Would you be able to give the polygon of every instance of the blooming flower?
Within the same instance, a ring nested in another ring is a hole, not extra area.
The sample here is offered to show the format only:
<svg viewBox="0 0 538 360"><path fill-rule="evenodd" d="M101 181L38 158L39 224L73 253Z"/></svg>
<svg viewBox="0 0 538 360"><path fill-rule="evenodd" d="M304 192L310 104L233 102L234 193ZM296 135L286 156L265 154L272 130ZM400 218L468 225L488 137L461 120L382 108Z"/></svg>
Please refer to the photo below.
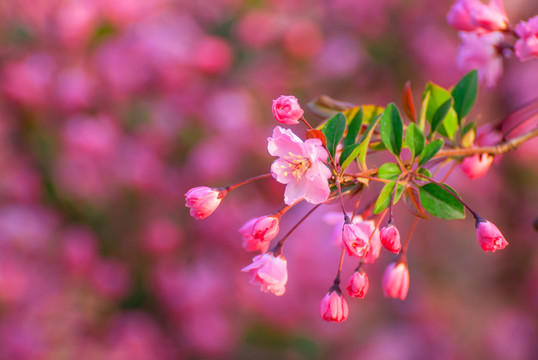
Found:
<svg viewBox="0 0 538 360"><path fill-rule="evenodd" d="M289 96L281 95L277 100L273 100L272 109L273 114L276 120L284 124L293 125L298 123L300 118L303 116L304 112L300 106L297 99L293 96Z"/></svg>
<svg viewBox="0 0 538 360"><path fill-rule="evenodd" d="M359 271L355 271L351 276L348 281L346 289L347 289L350 296L355 297L364 298L369 288L369 281L367 276L365 272Z"/></svg>
<svg viewBox="0 0 538 360"><path fill-rule="evenodd" d="M344 247L350 256L355 256L361 258L364 254L365 249L368 244L368 236L361 228L354 224L350 223L346 223L343 227L343 231L342 238Z"/></svg>
<svg viewBox="0 0 538 360"><path fill-rule="evenodd" d="M476 231L477 239L480 245L485 252L489 251L493 252L504 249L508 244L504 237L498 228L492 223L484 219L480 218L476 222Z"/></svg>
<svg viewBox="0 0 538 360"><path fill-rule="evenodd" d="M487 6L478 0L458 0L451 8L447 16L448 23L457 30L464 31L476 31L479 35L494 31L501 31L507 28L508 18L502 0L492 0Z"/></svg>
<svg viewBox="0 0 538 360"><path fill-rule="evenodd" d="M389 224L380 230L380 242L384 245L386 249L394 253L399 253L401 248L400 234L397 228L393 224Z"/></svg>
<svg viewBox="0 0 538 360"><path fill-rule="evenodd" d="M407 295L409 287L409 273L406 262L401 262L397 263L393 262L388 265L385 271L383 276L382 283L383 290L385 297L400 298L398 299L404 300Z"/></svg>
<svg viewBox="0 0 538 360"><path fill-rule="evenodd" d="M191 216L197 219L204 219L214 212L219 205L225 195L225 192L215 189L203 186L201 187L196 187L191 189L185 194L186 200L186 206L191 208L190 213Z"/></svg>
<svg viewBox="0 0 538 360"><path fill-rule="evenodd" d="M521 61L525 61L530 59L534 57L538 57L538 15L531 18L526 22L523 21L516 25L515 31L520 38L516 41L515 46L515 54Z"/></svg>
<svg viewBox="0 0 538 360"><path fill-rule="evenodd" d="M278 296L284 295L286 289L285 288L288 279L287 268L287 261L283 255L279 255L275 257L273 253L269 252L270 253L261 254L253 258L253 263L243 268L241 271L245 272L249 271L250 283L253 284L257 283L261 285L261 290L265 292L269 291Z"/></svg>
<svg viewBox="0 0 538 360"><path fill-rule="evenodd" d="M349 310L348 306L346 301L341 293L334 290L330 290L324 297L321 302L320 307L320 314L323 320L328 321L333 321L339 323L347 319Z"/></svg>
<svg viewBox="0 0 538 360"><path fill-rule="evenodd" d="M304 142L294 134L291 130L282 128L277 126L273 132L273 136L268 139L268 151L273 156L280 157L272 163L271 170L272 176L279 182L287 185L284 196L284 202L289 205L302 198L311 203L317 204L326 201L330 193L330 189L328 184L328 180L332 175L328 167L323 162L327 159L328 154L320 139L308 139Z"/></svg>
<svg viewBox="0 0 538 360"><path fill-rule="evenodd" d="M457 65L461 70L466 71L477 69L480 81L484 82L487 87L491 87L495 86L503 71L503 66L502 57L497 48L497 47L503 40L503 35L499 32L494 32L479 36L475 33L468 33L460 32L459 35L462 40L462 43L459 49L457 60Z"/></svg>
<svg viewBox="0 0 538 360"><path fill-rule="evenodd" d="M243 236L243 247L248 251L260 251L263 253L267 251L270 244L271 240L275 238L279 231L279 218L276 216L264 216L256 218L252 218L241 227L238 232Z"/></svg>
<svg viewBox="0 0 538 360"><path fill-rule="evenodd" d="M467 157L462 161L460 167L464 174L471 179L477 179L485 175L489 169L493 161L493 156L486 154L477 154L473 156Z"/></svg>

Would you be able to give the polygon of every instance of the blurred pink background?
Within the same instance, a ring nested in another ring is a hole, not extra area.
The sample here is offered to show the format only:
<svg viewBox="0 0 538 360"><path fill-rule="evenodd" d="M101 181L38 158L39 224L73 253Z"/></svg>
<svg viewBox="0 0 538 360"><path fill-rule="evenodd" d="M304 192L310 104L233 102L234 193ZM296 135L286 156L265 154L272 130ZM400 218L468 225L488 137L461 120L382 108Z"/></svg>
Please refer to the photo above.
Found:
<svg viewBox="0 0 538 360"><path fill-rule="evenodd" d="M230 193L210 219L194 221L184 206L184 193L194 185L224 186L268 171L273 158L267 154L266 139L276 124L271 113L271 101L282 94L294 94L302 104L321 94L358 104L398 102L404 82L411 79L416 103L429 80L445 87L455 83L464 73L455 66L459 37L444 21L452 1L400 0L114 0L3 0L0 9L0 359L382 359L538 359L538 234L531 225L538 216L538 143L536 139L497 159L486 177L472 182L456 169L448 182L483 216L496 223L511 244L501 252L485 254L476 243L473 220L420 222L408 251L411 284L406 301L383 299L380 275L394 256L385 250L376 264L367 266L371 287L365 299L349 299L350 318L342 324L324 323L319 316L319 302L333 282L340 250L331 243L332 225L323 222L323 214L338 207L324 206L302 225L284 246L290 277L284 297L261 293L241 270L255 254L243 251L238 230L246 220L280 209L284 187L269 178ZM496 123L538 94L538 59L523 63L508 58L496 89L481 88L476 110L470 114L479 124ZM536 0L507 0L505 5L512 23L538 14ZM281 233L289 229L311 206L301 204L282 218ZM412 220L403 205L396 206L396 224L404 235ZM342 278L346 279L356 264L347 258ZM314 125L321 121L307 111L305 115ZM374 185L366 200L373 198L379 189Z"/></svg>

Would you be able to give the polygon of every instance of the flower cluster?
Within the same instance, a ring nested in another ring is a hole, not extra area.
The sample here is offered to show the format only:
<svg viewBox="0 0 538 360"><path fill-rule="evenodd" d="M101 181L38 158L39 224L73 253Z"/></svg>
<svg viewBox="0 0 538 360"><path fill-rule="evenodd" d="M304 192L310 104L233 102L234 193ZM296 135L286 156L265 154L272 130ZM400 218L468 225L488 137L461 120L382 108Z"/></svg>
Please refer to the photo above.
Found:
<svg viewBox="0 0 538 360"><path fill-rule="evenodd" d="M397 108L391 103L385 108L353 107L344 113L337 113L316 129L307 122L296 98L289 96L282 96L273 102L273 115L277 121L286 124L298 124L299 119L305 123L307 139L303 140L290 130L277 126L268 140L267 148L270 155L279 157L271 166L271 172L218 190L202 187L191 189L186 194L186 204L195 218L204 218L215 210L221 200L229 191L260 178L271 176L278 182L285 185L284 199L285 207L274 213L250 219L239 230L245 250L261 252L241 271L248 272L251 284L258 284L262 291L284 296L288 278L287 261L282 252L285 242L291 233L320 205L338 201L342 212L327 217L336 227L334 244L342 249L336 278L319 305L322 320L340 323L348 318L349 307L340 287L342 264L346 255L359 263L347 282L346 290L350 297L365 298L370 285L369 278L363 268L364 263L375 263L383 246L397 258L387 266L382 279L383 294L387 297L403 300L408 296L410 278L406 255L411 235L418 219L426 217L425 210L435 216L447 219L464 218L464 207L475 217L478 243L483 250L493 252L504 248L508 244L496 226L479 216L448 186L433 179L427 165L443 145L443 140L433 140L432 135L436 130L432 120L430 138L427 145L421 127L412 122L407 125L405 140L412 157L404 160L401 156L403 124ZM361 158L360 151L366 152L374 130L379 123L382 144L397 159L399 163L386 163L375 169L366 170L365 155ZM471 179L485 175L494 157L485 152L475 154L477 147L461 148L469 153L460 167ZM294 227L271 247L271 242L278 236L281 216L302 200L315 205ZM369 180L386 183L376 202L368 205L359 212L360 196L356 200L352 216L345 208L344 197L354 199L365 190ZM393 206L403 194L410 212L417 218L403 242L393 217ZM473 29L487 37L487 32L507 25L504 17L486 19L497 7L474 13ZM468 86L467 93L477 86L476 72L465 76L456 87ZM486 135L482 129L476 141L480 145L497 138L490 130ZM406 110L413 118L414 107L409 96ZM368 128L361 127L366 116L370 116ZM439 104L436 112L443 111L447 113L446 105ZM365 115L366 111L380 111L379 115ZM388 222L381 228L381 223L388 212ZM452 94L459 101L469 101L456 94ZM363 138L359 143L354 142L361 133ZM466 113L459 112L462 124ZM444 90L440 88L434 96L439 96ZM427 97L436 89L427 89ZM452 107L454 103L451 99L445 103ZM345 146L338 150L340 141ZM457 166L458 157L452 159Z"/></svg>
<svg viewBox="0 0 538 360"><path fill-rule="evenodd" d="M458 66L465 71L478 69L480 79L489 87L495 86L503 71L503 57L513 53L519 60L524 61L534 58L538 58L538 16L534 16L527 21L522 21L513 28L511 27L504 7L503 0L493 0L487 5L478 0L457 0L448 13L447 20L452 27L459 31L462 42L458 57ZM515 37L515 43L511 40Z"/></svg>

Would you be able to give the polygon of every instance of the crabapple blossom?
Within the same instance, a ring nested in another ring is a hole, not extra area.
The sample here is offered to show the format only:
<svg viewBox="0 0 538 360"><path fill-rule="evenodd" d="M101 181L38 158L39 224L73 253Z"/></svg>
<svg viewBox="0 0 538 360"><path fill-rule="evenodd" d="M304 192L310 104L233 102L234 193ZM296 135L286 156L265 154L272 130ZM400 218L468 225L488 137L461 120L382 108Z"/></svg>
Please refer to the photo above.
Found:
<svg viewBox="0 0 538 360"><path fill-rule="evenodd" d="M291 205L298 199L303 198L308 202L316 204L326 201L330 194L330 190L328 180L332 175L330 170L324 163L328 156L326 149L324 148L320 139L308 139L304 142L294 134L291 130L282 128L278 126L273 130L273 136L268 139L268 151L273 156L280 157L272 163L271 170L272 176L279 182L286 185L284 197L284 201L287 205Z"/></svg>
<svg viewBox="0 0 538 360"><path fill-rule="evenodd" d="M459 50L457 60L457 65L461 70L466 71L477 69L479 78L487 87L491 87L495 86L503 71L503 64L502 57L497 48L503 40L503 35L499 32L493 32L479 36L475 33L470 33L460 32L459 35L462 40Z"/></svg>
<svg viewBox="0 0 538 360"><path fill-rule="evenodd" d="M460 166L465 175L471 179L477 179L485 175L489 169L493 161L493 156L486 154L477 154L465 158L462 162Z"/></svg>
<svg viewBox="0 0 538 360"><path fill-rule="evenodd" d="M458 0L451 8L447 16L448 23L457 30L464 31L475 31L479 34L482 34L494 31L500 31L506 29L508 24L508 20L502 0L492 0L487 6L478 0Z"/></svg>
<svg viewBox="0 0 538 360"><path fill-rule="evenodd" d="M403 300L406 298L408 292L409 286L409 273L406 262L393 262L388 265L385 271L383 276L382 283L383 290L385 297L390 297Z"/></svg>
<svg viewBox="0 0 538 360"><path fill-rule="evenodd" d="M243 268L241 271L245 272L249 272L250 282L252 285L257 283L261 286L261 290L265 292L269 291L278 296L284 295L286 289L285 288L288 279L287 268L287 259L282 255L275 256L272 252L264 253L253 258L253 263Z"/></svg>
<svg viewBox="0 0 538 360"><path fill-rule="evenodd" d="M516 25L515 30L516 34L520 37L515 44L515 54L521 61L525 61L530 59L534 57L538 57L538 16L533 16L535 17L530 18L527 22L523 21Z"/></svg>
<svg viewBox="0 0 538 360"><path fill-rule="evenodd" d="M197 219L204 219L214 212L219 205L225 195L225 192L215 189L203 186L201 187L196 187L191 189L185 194L186 200L186 206L191 208L190 213L191 216Z"/></svg>
<svg viewBox="0 0 538 360"><path fill-rule="evenodd" d="M320 314L323 320L328 321L333 321L339 323L347 319L349 311L347 303L340 291L330 290L324 297L321 302L320 307Z"/></svg>
<svg viewBox="0 0 538 360"><path fill-rule="evenodd" d="M276 120L281 123L289 125L293 125L298 123L300 118L303 116L304 112L300 106L296 97L292 96L281 95L278 99L273 100L272 109L273 114Z"/></svg>
<svg viewBox="0 0 538 360"><path fill-rule="evenodd" d="M400 235L398 229L393 225L389 223L389 224L384 227L380 230L380 238L381 242L385 247L388 250L394 253L399 253L401 248Z"/></svg>
<svg viewBox="0 0 538 360"><path fill-rule="evenodd" d="M478 218L476 222L476 231L477 239L480 245L485 252L489 251L493 252L504 249L508 244L504 237L498 228L492 223L482 218Z"/></svg>
<svg viewBox="0 0 538 360"><path fill-rule="evenodd" d="M343 244L349 256L355 256L359 258L363 256L365 251L368 244L368 234L362 231L362 229L356 225L351 223L346 223L343 227L343 231L342 236Z"/></svg>
<svg viewBox="0 0 538 360"><path fill-rule="evenodd" d="M367 274L361 271L355 271L351 276L348 281L346 289L348 290L348 294L353 297L364 298L369 288L369 282Z"/></svg>
<svg viewBox="0 0 538 360"><path fill-rule="evenodd" d="M257 218L253 218L246 222L238 231L243 237L243 247L248 251L260 251L264 254L268 250L271 240L275 238L279 231L279 217L270 215L268 216L262 216Z"/></svg>

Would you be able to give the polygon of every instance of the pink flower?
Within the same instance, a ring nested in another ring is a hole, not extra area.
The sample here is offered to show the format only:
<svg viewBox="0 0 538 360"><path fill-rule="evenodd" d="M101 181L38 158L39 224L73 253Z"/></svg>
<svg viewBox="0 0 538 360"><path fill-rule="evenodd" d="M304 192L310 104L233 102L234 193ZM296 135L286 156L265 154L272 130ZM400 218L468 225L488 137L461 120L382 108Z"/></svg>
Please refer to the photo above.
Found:
<svg viewBox="0 0 538 360"><path fill-rule="evenodd" d="M388 226L383 227L380 231L380 242L384 245L386 249L394 253L399 253L401 248L400 234L397 228L391 224L386 225Z"/></svg>
<svg viewBox="0 0 538 360"><path fill-rule="evenodd" d="M460 32L459 35L462 40L457 59L457 64L460 69L464 71L469 71L474 69L478 70L479 80L484 83L488 87L494 87L502 74L503 66L502 57L497 48L497 47L503 40L503 35L497 31L479 36L475 33L468 33Z"/></svg>
<svg viewBox="0 0 538 360"><path fill-rule="evenodd" d="M279 217L275 216L263 216L258 218L252 218L240 228L238 232L243 236L243 247L248 251L260 251L264 253L268 250L271 240L275 238L279 231Z"/></svg>
<svg viewBox="0 0 538 360"><path fill-rule="evenodd" d="M328 321L333 321L339 323L347 319L349 310L347 303L340 291L330 290L324 297L321 302L320 307L320 314L323 320Z"/></svg>
<svg viewBox="0 0 538 360"><path fill-rule="evenodd" d="M504 249L508 244L504 237L497 227L492 223L482 218L478 218L476 222L476 231L477 239L480 245L485 252L489 251L493 252Z"/></svg>
<svg viewBox="0 0 538 360"><path fill-rule="evenodd" d="M287 185L284 196L284 201L287 205L291 205L298 199L303 198L310 203L317 204L326 201L330 194L330 190L328 180L332 175L329 169L324 163L328 156L326 149L324 148L320 139L309 139L304 142L294 134L291 130L282 128L277 126L273 132L273 137L268 138L268 151L273 156L280 157L272 163L271 170L273 177L279 182Z"/></svg>
<svg viewBox="0 0 538 360"><path fill-rule="evenodd" d="M369 288L369 281L367 276L365 272L359 271L355 271L349 279L347 285L348 294L353 297L364 298Z"/></svg>
<svg viewBox="0 0 538 360"><path fill-rule="evenodd" d="M196 187L191 189L185 194L186 200L186 206L191 208L190 213L191 216L197 219L204 219L214 212L219 205L226 193L226 192L203 186L201 187Z"/></svg>
<svg viewBox="0 0 538 360"><path fill-rule="evenodd" d="M476 155L465 158L462 162L460 166L461 170L471 179L477 179L485 175L489 169L493 161L493 156L486 154L476 154Z"/></svg>
<svg viewBox="0 0 538 360"><path fill-rule="evenodd" d="M483 34L494 31L500 31L507 28L508 20L502 0L492 0L488 6L477 0L458 0L451 8L447 16L448 23L457 30L464 31L475 31L479 34Z"/></svg>
<svg viewBox="0 0 538 360"><path fill-rule="evenodd" d="M521 61L525 61L530 59L534 57L538 57L538 16L534 16L526 22L523 21L516 25L515 31L520 37L515 44L515 54Z"/></svg>
<svg viewBox="0 0 538 360"><path fill-rule="evenodd" d="M262 291L266 292L269 291L278 296L284 295L286 289L285 288L288 279L287 268L287 262L284 256L280 255L275 257L273 253L269 252L270 253L261 254L253 258L253 263L243 268L241 271L245 272L249 271L250 281L251 284L259 283Z"/></svg>
<svg viewBox="0 0 538 360"><path fill-rule="evenodd" d="M398 299L404 300L407 295L409 287L409 273L406 262L401 262L397 263L393 262L387 266L383 276L382 283L383 290L385 297L400 298Z"/></svg>
<svg viewBox="0 0 538 360"><path fill-rule="evenodd" d="M289 96L281 95L277 100L273 100L272 109L273 114L276 120L281 123L291 125L297 124L304 113L298 102L297 98L293 96Z"/></svg>
<svg viewBox="0 0 538 360"><path fill-rule="evenodd" d="M343 244L348 254L348 255L357 257L362 258L368 244L368 240L369 236L363 229L356 225L351 223L346 223L343 227L343 232L342 236Z"/></svg>

